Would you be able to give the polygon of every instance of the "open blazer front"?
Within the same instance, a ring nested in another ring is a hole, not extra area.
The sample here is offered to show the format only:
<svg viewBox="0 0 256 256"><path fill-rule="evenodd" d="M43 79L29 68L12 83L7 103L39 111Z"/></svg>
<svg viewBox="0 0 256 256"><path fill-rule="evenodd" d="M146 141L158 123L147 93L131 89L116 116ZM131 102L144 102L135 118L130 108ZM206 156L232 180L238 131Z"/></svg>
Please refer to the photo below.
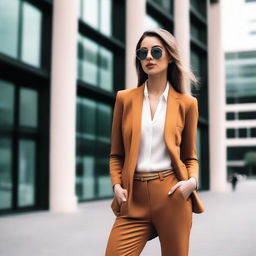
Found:
<svg viewBox="0 0 256 256"><path fill-rule="evenodd" d="M140 144L142 111L145 83L140 86L135 88L120 90L117 93L113 116L111 145L110 160L109 164L111 180L113 186L118 183L125 189L127 189L127 201L123 202L119 205L115 196L110 206L116 216L124 215L133 216L132 205L132 201L133 191L133 178L137 162ZM196 148L196 138L198 118L198 103L195 97L177 92L170 83L167 101L166 117L164 127L164 140L170 156L173 168L176 172L178 180L186 180L193 176L198 180L198 173L199 169ZM191 194L192 204L192 211L195 213L202 213L205 209L195 189Z"/></svg>

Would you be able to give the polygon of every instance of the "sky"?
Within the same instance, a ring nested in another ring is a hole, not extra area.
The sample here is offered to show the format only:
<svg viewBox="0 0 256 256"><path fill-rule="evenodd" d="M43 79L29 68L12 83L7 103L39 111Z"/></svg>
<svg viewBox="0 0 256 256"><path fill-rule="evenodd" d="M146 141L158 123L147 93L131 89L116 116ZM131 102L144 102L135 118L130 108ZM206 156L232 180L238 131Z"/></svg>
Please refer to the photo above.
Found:
<svg viewBox="0 0 256 256"><path fill-rule="evenodd" d="M248 3L246 3L246 0L222 0L223 8L222 16L223 26L223 31L224 49L225 51L250 50L256 50L256 1Z"/></svg>

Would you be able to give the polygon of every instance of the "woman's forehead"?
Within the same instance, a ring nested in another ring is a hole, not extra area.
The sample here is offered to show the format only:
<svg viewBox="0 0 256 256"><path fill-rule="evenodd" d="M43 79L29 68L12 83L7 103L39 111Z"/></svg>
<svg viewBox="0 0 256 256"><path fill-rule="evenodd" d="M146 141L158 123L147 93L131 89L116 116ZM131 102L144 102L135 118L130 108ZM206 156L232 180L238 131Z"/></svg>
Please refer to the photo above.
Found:
<svg viewBox="0 0 256 256"><path fill-rule="evenodd" d="M141 47L145 47L149 48L153 46L159 46L163 47L163 46L159 38L155 37L148 36L144 38L141 43Z"/></svg>

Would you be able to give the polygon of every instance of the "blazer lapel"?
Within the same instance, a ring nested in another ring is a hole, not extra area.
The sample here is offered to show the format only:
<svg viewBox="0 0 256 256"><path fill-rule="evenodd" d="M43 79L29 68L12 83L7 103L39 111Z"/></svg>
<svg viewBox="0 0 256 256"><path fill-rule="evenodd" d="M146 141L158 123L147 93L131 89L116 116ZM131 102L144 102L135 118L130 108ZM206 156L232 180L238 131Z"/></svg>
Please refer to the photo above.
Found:
<svg viewBox="0 0 256 256"><path fill-rule="evenodd" d="M141 132L142 107L143 105L144 91L145 83L140 86L133 97L132 102L132 138L130 150L131 162L132 170L136 171L135 170L136 165L140 146ZM164 127L164 140L169 152L173 162L174 159L172 151L172 145L175 145L175 129L177 117L178 116L179 100L178 94L175 90L171 84L170 85L167 100L167 105L165 122Z"/></svg>

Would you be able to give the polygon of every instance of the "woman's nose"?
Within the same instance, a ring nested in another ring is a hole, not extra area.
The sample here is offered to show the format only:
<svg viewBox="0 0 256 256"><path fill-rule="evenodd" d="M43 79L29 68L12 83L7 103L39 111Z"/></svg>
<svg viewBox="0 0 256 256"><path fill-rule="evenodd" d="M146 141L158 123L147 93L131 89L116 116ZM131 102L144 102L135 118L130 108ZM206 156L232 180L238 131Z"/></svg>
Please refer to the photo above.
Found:
<svg viewBox="0 0 256 256"><path fill-rule="evenodd" d="M150 51L148 51L147 56L146 60L147 59L148 60L153 59L153 58Z"/></svg>

